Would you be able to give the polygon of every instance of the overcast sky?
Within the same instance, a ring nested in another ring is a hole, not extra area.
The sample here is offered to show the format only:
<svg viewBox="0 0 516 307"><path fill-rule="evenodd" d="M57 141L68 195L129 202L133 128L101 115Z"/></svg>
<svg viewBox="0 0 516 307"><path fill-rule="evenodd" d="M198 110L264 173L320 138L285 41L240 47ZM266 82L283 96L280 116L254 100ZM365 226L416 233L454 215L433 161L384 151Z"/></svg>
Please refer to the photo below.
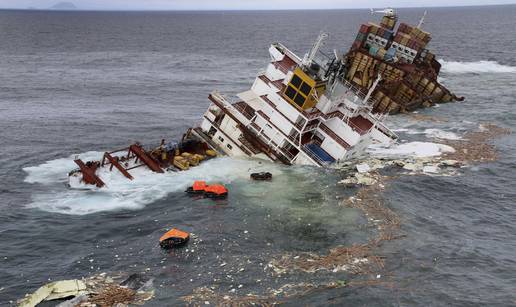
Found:
<svg viewBox="0 0 516 307"><path fill-rule="evenodd" d="M106 10L208 10L227 9L231 10L252 9L326 9L337 8L400 7L435 6L474 5L503 4L515 4L516 0L409 0L393 0L389 1L381 0L364 0L360 1L354 0L0 0L0 8L25 8L32 7L41 9L48 8L59 2L71 2L81 9Z"/></svg>

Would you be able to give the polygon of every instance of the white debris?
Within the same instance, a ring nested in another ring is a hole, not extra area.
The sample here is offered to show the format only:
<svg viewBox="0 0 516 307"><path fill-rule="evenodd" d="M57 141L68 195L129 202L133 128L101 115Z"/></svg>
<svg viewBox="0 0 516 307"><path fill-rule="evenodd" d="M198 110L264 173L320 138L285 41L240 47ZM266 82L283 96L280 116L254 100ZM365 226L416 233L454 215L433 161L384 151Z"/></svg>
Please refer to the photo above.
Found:
<svg viewBox="0 0 516 307"><path fill-rule="evenodd" d="M459 167L461 166L461 162L456 160L444 160L440 161L440 163L441 166L450 167Z"/></svg>
<svg viewBox="0 0 516 307"><path fill-rule="evenodd" d="M370 171L371 169L369 165L365 163L360 164L356 165L356 168L359 173L366 173Z"/></svg>
<svg viewBox="0 0 516 307"><path fill-rule="evenodd" d="M438 173L438 166L436 165L428 165L423 167L423 172L426 173Z"/></svg>
<svg viewBox="0 0 516 307"><path fill-rule="evenodd" d="M19 302L19 306L24 307L30 307L35 306L41 302L45 300L45 301L87 294L85 282L76 279L74 280L66 280L53 282L45 285L41 287L33 293L27 296Z"/></svg>
<svg viewBox="0 0 516 307"><path fill-rule="evenodd" d="M372 177L365 174L356 174L355 177L357 180L357 184L364 185L372 185L376 183L378 181Z"/></svg>

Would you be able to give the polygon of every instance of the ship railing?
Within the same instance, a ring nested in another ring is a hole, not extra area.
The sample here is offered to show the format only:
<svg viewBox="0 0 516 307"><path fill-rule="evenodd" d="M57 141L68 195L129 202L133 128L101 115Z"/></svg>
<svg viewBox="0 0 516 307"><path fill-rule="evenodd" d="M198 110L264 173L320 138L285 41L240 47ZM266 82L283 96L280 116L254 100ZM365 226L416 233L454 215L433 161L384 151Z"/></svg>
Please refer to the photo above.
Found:
<svg viewBox="0 0 516 307"><path fill-rule="evenodd" d="M274 46L287 56L293 60L298 64L302 63L302 59L296 55L296 54L289 50L286 46L281 43L277 42L276 42L272 44Z"/></svg>
<svg viewBox="0 0 516 307"><path fill-rule="evenodd" d="M307 146L309 144L305 144L302 148L304 153L308 156L318 164L322 166L330 164L328 161L325 161L321 159L318 155Z"/></svg>
<svg viewBox="0 0 516 307"><path fill-rule="evenodd" d="M263 129L262 131L257 125L253 123L253 124L249 126L255 132L256 136L263 139L268 145L272 145L272 150L277 151L275 152L279 153L284 156L290 161L292 161L295 157L294 155L287 151L285 151L276 144L273 140L263 133Z"/></svg>
<svg viewBox="0 0 516 307"><path fill-rule="evenodd" d="M322 116L324 114L318 110L309 113L304 111L302 113L307 120L311 120Z"/></svg>
<svg viewBox="0 0 516 307"><path fill-rule="evenodd" d="M395 139L399 138L397 134L390 129L384 122L384 120L388 117L389 113L385 113L373 114L371 113L367 115L371 118L369 118L373 124L373 125L370 130L374 129L375 128L391 138Z"/></svg>
<svg viewBox="0 0 516 307"><path fill-rule="evenodd" d="M244 126L248 126L249 125L251 121L242 113L231 103L230 103L226 97L219 92L214 90L211 94L213 98L219 102L225 109L233 114Z"/></svg>
<svg viewBox="0 0 516 307"><path fill-rule="evenodd" d="M323 123L321 123L319 127L321 130L334 140L345 149L348 150L351 146L339 136L329 128Z"/></svg>
<svg viewBox="0 0 516 307"><path fill-rule="evenodd" d="M346 123L348 125L356 132L360 135L363 135L367 133L374 127L374 122L370 129L364 129L355 124L350 120L353 118L347 118Z"/></svg>
<svg viewBox="0 0 516 307"><path fill-rule="evenodd" d="M339 80L345 87L349 89L352 94L357 97L362 101L358 102L352 102L358 105L360 107L364 107L369 108L374 105L376 104L376 100L374 98L370 97L366 103L365 99L368 93L366 93L360 88L350 82L346 80L342 79L343 80Z"/></svg>
<svg viewBox="0 0 516 307"><path fill-rule="evenodd" d="M280 111L278 110L276 105L266 96L268 95L263 95L259 97L261 98L278 113L293 126L298 129L295 129L299 131L301 130L303 126L302 123L298 122L295 123L293 122Z"/></svg>
<svg viewBox="0 0 516 307"><path fill-rule="evenodd" d="M341 119L342 120L344 120L346 117L341 111L337 110L330 113L328 113L324 115L324 119L327 120L337 117Z"/></svg>
<svg viewBox="0 0 516 307"><path fill-rule="evenodd" d="M293 65L289 66L285 64L281 63L281 61L275 61L277 62L272 62L272 63L276 69L279 69L281 71L285 74L287 74L289 71L293 70L296 65Z"/></svg>
<svg viewBox="0 0 516 307"><path fill-rule="evenodd" d="M296 134L298 135L287 135L275 125L270 121L270 119L264 112L260 110L256 112L259 115L278 133L289 140L290 140L292 145L297 146L296 144L298 144L300 140L299 139L299 133Z"/></svg>
<svg viewBox="0 0 516 307"><path fill-rule="evenodd" d="M283 155L290 161L292 161L295 157L294 155L289 152L287 151L289 150L284 150L283 148L277 147L277 151Z"/></svg>
<svg viewBox="0 0 516 307"><path fill-rule="evenodd" d="M254 116L255 110L250 107L243 101L239 101L239 102L232 104L235 108L237 110L248 119L251 120Z"/></svg>
<svg viewBox="0 0 516 307"><path fill-rule="evenodd" d="M312 130L317 129L318 125L319 127L320 121L317 121L313 123L307 125L303 131L303 133L305 133Z"/></svg>

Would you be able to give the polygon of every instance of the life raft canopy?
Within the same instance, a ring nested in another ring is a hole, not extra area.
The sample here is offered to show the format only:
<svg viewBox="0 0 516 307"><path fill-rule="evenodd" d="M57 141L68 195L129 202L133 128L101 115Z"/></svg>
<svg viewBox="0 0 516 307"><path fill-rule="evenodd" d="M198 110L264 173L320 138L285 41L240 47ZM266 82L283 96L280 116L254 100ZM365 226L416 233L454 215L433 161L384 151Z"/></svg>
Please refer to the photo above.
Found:
<svg viewBox="0 0 516 307"><path fill-rule="evenodd" d="M160 242L160 246L164 248L168 248L178 246L180 246L184 244L189 240L190 234L184 231L182 231L176 228L173 228L160 237L159 242Z"/></svg>
<svg viewBox="0 0 516 307"><path fill-rule="evenodd" d="M205 181L195 181L193 185L187 188L185 192L189 194L196 195L201 195L205 197L212 198L224 198L228 195L228 191L226 187L220 184L207 185Z"/></svg>
<svg viewBox="0 0 516 307"><path fill-rule="evenodd" d="M204 191L206 187L207 186L205 181L195 181L192 187L193 189L193 191Z"/></svg>
<svg viewBox="0 0 516 307"><path fill-rule="evenodd" d="M205 187L204 191L207 193L213 193L217 195L221 195L229 193L228 192L228 191L224 186L219 184L214 184L216 185L210 185Z"/></svg>

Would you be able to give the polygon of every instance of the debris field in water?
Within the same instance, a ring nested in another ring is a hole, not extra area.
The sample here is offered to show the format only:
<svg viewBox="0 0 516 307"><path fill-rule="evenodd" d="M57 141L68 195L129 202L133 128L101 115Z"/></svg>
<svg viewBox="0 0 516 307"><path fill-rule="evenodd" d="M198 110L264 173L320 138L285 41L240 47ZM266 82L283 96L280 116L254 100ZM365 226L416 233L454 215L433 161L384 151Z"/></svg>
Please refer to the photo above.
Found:
<svg viewBox="0 0 516 307"><path fill-rule="evenodd" d="M58 305L60 307L105 307L135 305L142 305L154 296L154 291L148 289L153 279L148 279L144 276L139 274L132 274L125 280L120 276L111 277L104 273L77 280L61 281L53 282L43 286L33 293L18 301L19 306L28 307L36 306L41 301L75 296L75 298L64 302ZM51 288L50 295L38 295L44 288ZM54 295L61 293L64 288L69 295ZM68 291L73 283L77 291ZM123 280L121 283L116 280Z"/></svg>
<svg viewBox="0 0 516 307"><path fill-rule="evenodd" d="M347 281L339 280L317 283L286 283L276 288L270 286L261 294L249 293L245 294L227 293L215 289L219 287L200 287L193 290L192 294L181 297L186 303L194 305L214 304L219 305L254 305L269 306L279 304L288 298L305 295L317 290L368 285L383 285L395 288L395 283L390 279L390 275L385 272L385 258L378 254L378 249L384 242L397 239L404 236L400 229L400 219L395 212L389 209L382 195L388 181L395 177L380 175L379 170L389 166L405 169L412 175L437 173L441 175L452 175L456 173L456 169L465 165L469 162L485 162L495 160L497 156L496 149L490 142L493 138L510 133L510 131L490 124L484 124L479 131L466 133L462 140L440 140L440 142L455 148L455 153L445 153L440 157L393 159L369 159L343 165L342 170L351 175L339 183L359 187L356 195L344 200L341 205L360 209L367 218L369 224L375 228L375 234L367 243L348 246L338 246L331 248L327 254L305 253L279 255L264 266L270 276L280 277L297 271L311 274L320 271L327 271L331 273L343 272L360 277ZM77 306L81 307L110 306L133 304L141 305L153 297L155 293L121 285L104 273L80 280L86 285L85 294L78 292L76 298L63 307Z"/></svg>
<svg viewBox="0 0 516 307"><path fill-rule="evenodd" d="M494 161L499 157L495 147L491 142L494 138L510 134L511 130L507 128L502 128L490 123L480 125L480 131L471 131L465 134L462 140L442 140L443 143L452 147L455 149L455 153L447 153L443 156L448 159L452 159L465 162L489 162Z"/></svg>
<svg viewBox="0 0 516 307"><path fill-rule="evenodd" d="M288 283L276 289L269 288L267 292L260 295L251 293L244 295L227 294L215 291L216 287L201 287L194 290L192 294L181 298L188 303L193 304L205 302L228 306L257 305L268 306L280 304L286 299L297 296L303 296L313 291L322 289L372 285L380 285L392 288L397 287L397 283L392 280L392 275L384 270L385 257L376 254L383 243L401 238L405 236L401 231L401 222L399 216L388 207L382 196L389 180L396 178L379 174L379 170L388 166L398 167L409 171L409 175L433 174L446 175L450 176L456 174L457 168L463 167L469 162L480 162L491 161L496 158L496 148L488 143L494 138L509 133L507 129L500 128L494 125L487 124L482 126L480 132L468 132L462 140L441 140L455 149L456 153L445 153L440 157L430 157L406 159L370 159L359 162L367 164L358 167L356 162L344 165L343 169L352 175L339 183L349 185L358 185L359 189L355 195L343 201L340 205L360 209L367 218L370 225L376 228L375 235L364 244L357 244L350 246L337 246L333 248L325 255L310 253L289 254L280 255L268 263L267 267L271 269L270 274L278 277L286 275L295 271L300 271L309 274L324 270L332 273L345 272L361 278L345 281L324 282L319 284L300 283L296 284ZM482 153L474 151L464 155L459 152L474 146L490 149Z"/></svg>

